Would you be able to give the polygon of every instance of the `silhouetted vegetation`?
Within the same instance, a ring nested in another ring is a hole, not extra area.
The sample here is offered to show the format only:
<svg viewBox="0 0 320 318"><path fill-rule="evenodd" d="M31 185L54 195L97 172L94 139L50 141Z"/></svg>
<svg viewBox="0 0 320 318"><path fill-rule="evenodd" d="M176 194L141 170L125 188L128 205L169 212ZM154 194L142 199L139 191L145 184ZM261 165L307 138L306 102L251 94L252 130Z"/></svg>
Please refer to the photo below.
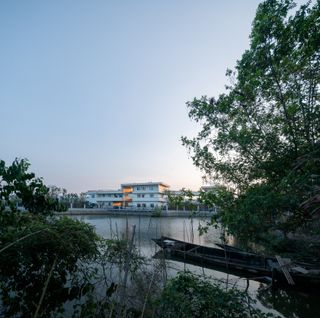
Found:
<svg viewBox="0 0 320 318"><path fill-rule="evenodd" d="M187 103L190 118L202 124L202 129L195 138L182 137L182 142L191 152L194 164L202 170L208 179L219 181L223 186L213 199L212 203L219 207L219 214L212 222L221 222L230 233L245 240L255 240L270 241L272 236L281 234L284 239L290 234L302 232L310 237L319 234L319 229L312 226L315 221L319 225L320 199L320 111L319 96L320 74L320 3L302 5L295 13L292 0L266 0L259 5L252 27L250 38L250 47L239 60L234 71L228 69L227 74L230 81L225 93L220 95L217 99L204 96Z"/></svg>

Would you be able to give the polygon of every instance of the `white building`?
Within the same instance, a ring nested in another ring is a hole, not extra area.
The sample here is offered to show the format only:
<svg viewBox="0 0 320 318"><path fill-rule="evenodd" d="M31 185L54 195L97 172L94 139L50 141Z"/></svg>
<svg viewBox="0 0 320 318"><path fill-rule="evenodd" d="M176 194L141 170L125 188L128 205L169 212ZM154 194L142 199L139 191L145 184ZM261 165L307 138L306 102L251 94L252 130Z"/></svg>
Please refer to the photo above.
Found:
<svg viewBox="0 0 320 318"><path fill-rule="evenodd" d="M121 190L91 190L87 192L86 193L86 201L90 204L98 207L99 208L105 208L120 207L122 206L123 194Z"/></svg>
<svg viewBox="0 0 320 318"><path fill-rule="evenodd" d="M121 190L104 190L88 191L86 194L86 199L89 203L99 207L100 208L121 208L119 207L128 208L142 208L153 209L158 207L160 208L165 207L167 203L165 191L169 189L169 186L164 183L160 182L148 182L146 183L131 183L121 184Z"/></svg>

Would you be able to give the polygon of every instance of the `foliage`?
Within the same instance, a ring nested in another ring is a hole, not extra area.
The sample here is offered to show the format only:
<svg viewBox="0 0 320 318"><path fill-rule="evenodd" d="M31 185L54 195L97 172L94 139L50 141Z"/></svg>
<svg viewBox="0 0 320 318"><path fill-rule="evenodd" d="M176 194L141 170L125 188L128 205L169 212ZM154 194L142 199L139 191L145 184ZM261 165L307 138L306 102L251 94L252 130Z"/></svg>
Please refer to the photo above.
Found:
<svg viewBox="0 0 320 318"><path fill-rule="evenodd" d="M80 195L76 193L67 193L66 195L62 197L62 203L63 203L69 207L72 205L73 208L83 208L86 204L85 194L84 193L80 193Z"/></svg>
<svg viewBox="0 0 320 318"><path fill-rule="evenodd" d="M129 272L133 273L138 270L138 268L145 262L144 258L140 256L135 246L134 245L132 251L129 251L129 241L125 240L115 239L102 240L100 246L100 254L99 259L102 260L102 264L110 263L118 265L120 270L124 270L125 263L127 258L130 257Z"/></svg>
<svg viewBox="0 0 320 318"><path fill-rule="evenodd" d="M162 264L153 261L148 264L140 264L136 271L133 273L133 278L127 287L125 303L122 298L118 297L117 292L121 290L122 287L113 282L109 286L100 297L95 293L87 294L84 302L77 304L74 312L73 317L150 317L154 316L155 311L157 304L155 300L159 297L165 283L164 278L164 268Z"/></svg>
<svg viewBox="0 0 320 318"><path fill-rule="evenodd" d="M86 204L85 194L84 193L80 193L80 195L76 193L67 193L66 189L54 186L49 186L49 193L50 197L55 199L59 204L60 205L56 208L56 212L62 212L67 211L69 207L78 208L83 208Z"/></svg>
<svg viewBox="0 0 320 318"><path fill-rule="evenodd" d="M40 178L36 178L33 173L28 172L29 164L27 160L16 159L11 166L6 166L4 161L0 161L0 196L1 200L0 213L0 294L2 307L1 314L8 316L47 316L53 312L60 313L66 301L81 297L92 289L89 282L95 273L95 269L87 265L97 257L99 239L92 226L82 222L68 218L57 218L50 216L58 206L58 201L50 195L49 190ZM23 207L22 212L18 205Z"/></svg>
<svg viewBox="0 0 320 318"><path fill-rule="evenodd" d="M263 313L254 307L254 301L244 292L234 289L224 290L216 282L211 282L188 272L181 272L167 283L159 300L158 317L173 318L194 317L209 318L214 317L221 318L226 317L273 317L273 315Z"/></svg>
<svg viewBox="0 0 320 318"><path fill-rule="evenodd" d="M151 216L152 217L161 217L162 213L162 209L159 207L157 207L152 211Z"/></svg>
<svg viewBox="0 0 320 318"><path fill-rule="evenodd" d="M19 203L32 214L49 214L56 209L56 201L49 196L49 190L43 183L42 179L36 178L34 173L28 171L30 164L26 159L15 159L11 166L6 166L4 161L0 159L0 211L7 209L11 211L17 211Z"/></svg>
<svg viewBox="0 0 320 318"><path fill-rule="evenodd" d="M195 211L197 207L196 201L195 201L193 192L192 191L188 189L183 188L179 191L167 191L166 193L169 209L182 209L182 208L186 209L190 211Z"/></svg>
<svg viewBox="0 0 320 318"><path fill-rule="evenodd" d="M57 187L58 186L50 185L52 186L48 186L49 194L50 198L56 202L55 212L63 212L67 211L71 204L64 199L65 198L67 194L67 190L66 189Z"/></svg>
<svg viewBox="0 0 320 318"><path fill-rule="evenodd" d="M18 315L26 317L35 312L40 303L41 295L50 272L52 272L48 287L45 293L40 310L41 316L48 316L53 310L61 310L63 303L78 297L87 292L89 287L88 283L90 276L95 273L85 266L90 260L94 259L98 251L98 238L91 226L82 222L68 218L54 218L46 219L26 213L17 212L13 213L1 212L0 235L0 280L1 298L4 314L8 316Z"/></svg>
<svg viewBox="0 0 320 318"><path fill-rule="evenodd" d="M202 169L208 178L213 178L229 186L224 195L228 197L228 202L219 202L221 221L231 233L253 238L258 237L267 229L279 229L285 234L292 231L318 217L320 197L320 167L319 163L320 141L320 110L319 99L320 69L320 2L316 1L312 7L310 3L302 6L291 15L294 5L293 0L267 0L259 5L252 27L250 47L237 63L235 71L227 70L230 83L226 88L226 93L220 95L217 99L204 96L187 103L190 118L202 124L202 129L195 138L182 137L182 142L191 151L194 164Z"/></svg>
<svg viewBox="0 0 320 318"><path fill-rule="evenodd" d="M176 193L172 191L166 191L167 200L169 209L180 209L183 207L183 203L184 199L182 195L178 193Z"/></svg>
<svg viewBox="0 0 320 318"><path fill-rule="evenodd" d="M229 201L231 193L227 189L225 186L215 185L217 186L212 187L212 189L206 190L201 189L199 193L198 202L203 205L207 207L209 209L213 209L217 206L221 207Z"/></svg>
<svg viewBox="0 0 320 318"><path fill-rule="evenodd" d="M195 212L197 208L197 202L196 202L194 197L194 193L189 189L182 188L181 190L181 194L184 200L184 206L187 210Z"/></svg>

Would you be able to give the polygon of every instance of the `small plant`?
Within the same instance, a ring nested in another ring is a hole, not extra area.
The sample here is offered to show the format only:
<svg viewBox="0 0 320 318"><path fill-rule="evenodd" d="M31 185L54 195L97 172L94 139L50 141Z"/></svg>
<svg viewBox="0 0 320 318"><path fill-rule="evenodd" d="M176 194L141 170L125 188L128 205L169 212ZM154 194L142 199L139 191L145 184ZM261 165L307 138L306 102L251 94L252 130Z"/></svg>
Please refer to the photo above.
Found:
<svg viewBox="0 0 320 318"><path fill-rule="evenodd" d="M110 264L114 264L118 265L121 270L124 266L129 253L130 261L130 265L129 272L133 273L144 264L145 260L141 255L140 257L138 250L134 246L131 252L128 251L128 246L129 242L127 240L111 239L106 240L101 240L100 253L100 259L104 261L102 263L108 262Z"/></svg>
<svg viewBox="0 0 320 318"><path fill-rule="evenodd" d="M162 212L161 208L157 207L152 211L151 216L152 217L160 217L162 216Z"/></svg>

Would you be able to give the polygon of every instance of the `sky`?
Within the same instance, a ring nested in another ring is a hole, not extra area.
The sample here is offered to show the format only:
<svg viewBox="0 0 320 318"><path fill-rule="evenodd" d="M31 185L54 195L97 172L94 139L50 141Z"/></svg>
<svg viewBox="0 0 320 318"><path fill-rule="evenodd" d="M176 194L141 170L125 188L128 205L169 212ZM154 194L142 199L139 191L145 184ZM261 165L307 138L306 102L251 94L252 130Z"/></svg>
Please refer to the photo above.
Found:
<svg viewBox="0 0 320 318"><path fill-rule="evenodd" d="M180 136L194 137L200 127L189 119L186 102L203 95L216 96L224 91L224 85L228 84L225 74L227 68L233 68L249 44L249 36L256 9L260 1L252 0L190 0L134 1L64 0L46 1L2 0L0 4L0 158L9 164L16 158L27 158L31 164L30 170L42 177L47 185L54 185L65 188L70 192L82 192L91 189L118 189L121 183L159 181L169 184L172 189L186 188L197 189L202 185L202 173L194 167L188 151L181 145Z"/></svg>

